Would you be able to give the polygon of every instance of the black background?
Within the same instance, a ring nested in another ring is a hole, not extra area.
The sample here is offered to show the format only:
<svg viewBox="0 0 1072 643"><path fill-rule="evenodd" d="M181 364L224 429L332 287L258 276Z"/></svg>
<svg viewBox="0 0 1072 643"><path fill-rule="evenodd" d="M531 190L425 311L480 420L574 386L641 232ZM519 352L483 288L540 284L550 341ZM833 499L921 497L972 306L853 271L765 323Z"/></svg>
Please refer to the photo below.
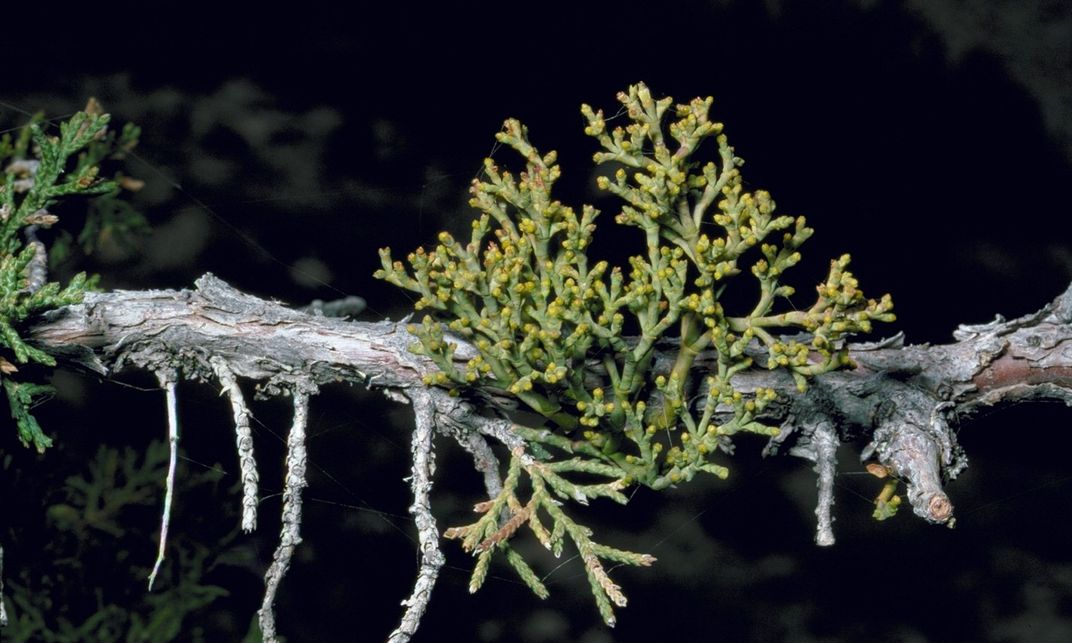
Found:
<svg viewBox="0 0 1072 643"><path fill-rule="evenodd" d="M815 230L795 279L804 294L831 258L848 251L866 293L894 295L900 329L914 342L947 342L955 325L1030 313L1064 290L1072 276L1072 238L1067 195L1072 148L1069 7L1063 2L853 2L481 3L293 4L278 7L164 2L44 7L6 23L0 113L6 126L24 117L16 108L62 116L95 94L119 121L134 120L146 131L130 172L149 182L139 199L156 230L133 249L105 248L83 267L101 272L106 288L186 287L209 269L239 288L296 304L358 293L371 304L363 319L406 315L406 295L370 278L384 244L402 253L468 224L465 189L488 153L507 166L515 160L493 146L493 135L508 115L525 121L536 146L561 151L560 199L602 206L607 235L614 204L595 195L579 103L616 111L615 93L639 80L680 100L712 94L750 188L769 188L783 212L806 214ZM479 594L467 595L468 557L453 543L444 544L449 560L417 641L880 640L1070 640L1072 634L1072 563L1069 559L1068 411L1051 404L1009 409L965 424L961 436L973 466L949 488L960 520L956 531L927 526L906 512L883 524L869 519L876 482L859 474L858 445L845 445L838 492L835 548L812 546L814 487L806 462L759 459L759 440L741 440L728 482L702 481L661 495L640 490L629 507L595 507L585 513L605 542L652 553L661 560L651 569L614 571L630 600L613 631L601 626L577 559L563 565L532 548L553 595L542 603L500 567ZM407 413L365 392L338 388L314 399L309 451L314 464L301 546L277 602L281 631L292 641L379 640L393 627L416 568L413 524L406 519ZM142 445L165 434L161 395L64 373L61 400L41 408L41 421L62 447L41 459L18 447L12 430L0 438L22 469L74 462L98 443ZM186 467L215 463L234 472L228 409L209 386L190 384L181 389ZM256 574L218 573L233 594L207 610L197 624L211 641L240 637L261 598ZM442 527L466 520L480 482L459 453L442 444L436 503ZM269 403L255 408L265 496L278 490L286 407ZM278 495L264 500L251 571L261 574L274 548ZM34 547L16 521L4 518L9 571ZM238 498L222 495L196 510L210 514ZM0 494L37 505L0 478ZM123 381L151 388L148 377L127 375ZM151 561L154 542L131 556Z"/></svg>

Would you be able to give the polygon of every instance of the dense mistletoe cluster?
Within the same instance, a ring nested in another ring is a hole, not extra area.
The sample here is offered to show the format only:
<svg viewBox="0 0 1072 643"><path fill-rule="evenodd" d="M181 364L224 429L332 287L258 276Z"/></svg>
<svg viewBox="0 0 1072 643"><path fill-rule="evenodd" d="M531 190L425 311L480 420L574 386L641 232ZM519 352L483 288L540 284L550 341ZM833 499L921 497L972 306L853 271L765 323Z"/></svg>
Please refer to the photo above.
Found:
<svg viewBox="0 0 1072 643"><path fill-rule="evenodd" d="M507 539L525 523L550 550L560 551L563 535L569 535L581 551L600 610L612 622L610 601L624 606L624 598L605 573L599 559L646 565L654 559L592 543L587 530L568 519L548 491L572 501L605 496L624 503L621 490L635 482L658 490L707 472L724 478L729 471L712 458L740 430L774 436L779 431L759 419L775 392L763 389L746 394L734 389L733 376L747 368L787 369L803 391L809 378L849 364L843 338L893 318L891 298L867 299L848 269L848 254L834 261L812 304L804 309L778 304L795 293L783 280L784 273L802 259L798 249L812 234L803 217L779 216L768 192L743 190L738 158L718 123L709 119L711 97L675 106L670 98L655 100L642 83L618 95L630 124L609 131L602 112L584 105L585 132L600 144L593 161L606 168L597 185L623 201L616 223L638 229L642 242L626 268L588 257L599 211L586 204L578 211L552 198L552 187L561 174L554 151L543 155L530 143L526 127L510 119L496 138L524 158L526 168L516 176L486 159L484 177L473 181L471 204L480 212L465 243L441 232L435 249L409 254L409 269L384 249L378 277L421 295L415 307L431 312L409 330L419 339L413 350L432 359L440 369L427 383L456 388L471 387L511 394L548 420L545 428L516 427L529 445L528 452L515 452L502 496L476 508L484 516L472 525L447 532L480 555L472 586L479 587L492 551L499 548L538 595L547 592L509 544ZM748 309L727 310L720 299L726 282L747 270L758 282L759 297ZM525 504L515 494L523 470L531 483L531 499ZM701 161L698 151L708 138L717 145L717 160ZM476 347L477 355L460 360L454 335ZM606 478L599 484L571 484L562 474ZM714 365L703 373L692 373L700 354L711 355ZM657 362L657 348L677 353L672 363ZM553 522L549 532L540 521L541 509ZM803 331L786 340L785 331Z"/></svg>

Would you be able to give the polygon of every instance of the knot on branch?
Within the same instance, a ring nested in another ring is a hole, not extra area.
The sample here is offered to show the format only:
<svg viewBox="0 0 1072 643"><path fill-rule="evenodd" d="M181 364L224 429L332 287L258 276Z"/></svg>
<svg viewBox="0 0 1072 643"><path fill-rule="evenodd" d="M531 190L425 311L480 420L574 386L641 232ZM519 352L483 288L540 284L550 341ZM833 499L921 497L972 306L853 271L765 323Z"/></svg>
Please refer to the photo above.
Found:
<svg viewBox="0 0 1072 643"><path fill-rule="evenodd" d="M860 456L866 460L873 456L895 476L906 483L908 499L915 514L930 522L940 524L952 524L953 505L942 487L943 482L954 478L967 466L965 457L956 442L955 435L945 418L944 412L953 404L939 401L928 394L905 384L891 382L886 396L875 408L873 416L873 439Z"/></svg>

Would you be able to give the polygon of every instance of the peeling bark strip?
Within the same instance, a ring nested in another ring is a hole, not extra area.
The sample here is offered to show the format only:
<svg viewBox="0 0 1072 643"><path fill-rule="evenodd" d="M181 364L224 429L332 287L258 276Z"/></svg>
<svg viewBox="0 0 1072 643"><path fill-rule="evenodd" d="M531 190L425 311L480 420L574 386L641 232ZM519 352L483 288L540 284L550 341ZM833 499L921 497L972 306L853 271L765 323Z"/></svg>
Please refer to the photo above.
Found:
<svg viewBox="0 0 1072 643"><path fill-rule="evenodd" d="M308 402L310 391L304 388L292 391L294 412L293 423L287 439L286 473L282 513L282 525L280 541L274 553L272 562L265 576L266 591L259 614L259 623L264 643L277 643L274 610L274 601L279 585L289 568L294 549L302 540L300 533L302 510L301 491L306 485L307 456L305 442L308 417Z"/></svg>
<svg viewBox="0 0 1072 643"><path fill-rule="evenodd" d="M244 483L257 475L241 424L246 414L234 378L254 379L260 391L271 396L295 391L295 424L290 437L296 441L303 432L308 393L330 382L363 383L383 390L394 399L413 402L417 424L412 443L414 505L422 553L421 570L401 624L391 641L409 640L423 612L442 561L437 530L427 502L433 468L432 429L453 437L470 452L490 494L501 488L497 462L486 437L514 449L524 445L508 420L487 418L471 405L422 384L422 375L436 371L432 362L407 352L412 340L401 322L350 322L295 310L239 292L208 273L197 282L195 290L88 294L84 303L48 313L29 332L37 346L62 360L107 376L131 367L155 371L165 367L180 369L187 378L217 378L232 397ZM832 515L835 454L839 442L864 436L872 439L862 454L907 483L912 510L930 522L951 523L954 509L942 486L967 465L947 418L967 418L984 407L1014 401L1050 399L1072 404L1072 288L1036 313L1009 322L1000 316L988 324L961 326L954 334L956 342L940 346L904 346L901 335L878 343L849 345L856 369L820 375L803 394L785 371L750 370L734 376L733 388L745 392L772 387L780 400L766 409L764 421L781 424L781 434L767 445L766 453L787 452L815 461L819 487L817 543L833 544ZM295 442L289 452L283 535L269 577L261 623L267 641L274 630L270 601L298 540L304 448ZM467 361L476 350L457 338L456 360ZM489 409L503 406L489 394L483 398ZM699 356L696 370L711 364L710 356ZM591 362L588 369L598 378L601 366ZM670 359L662 352L658 364Z"/></svg>
<svg viewBox="0 0 1072 643"><path fill-rule="evenodd" d="M238 453L243 489L242 530L250 534L256 527L259 477L254 456L252 433L249 421L251 414L246 405L240 386L224 360L218 357L211 357L210 361L217 379L230 399L236 433L236 446Z"/></svg>

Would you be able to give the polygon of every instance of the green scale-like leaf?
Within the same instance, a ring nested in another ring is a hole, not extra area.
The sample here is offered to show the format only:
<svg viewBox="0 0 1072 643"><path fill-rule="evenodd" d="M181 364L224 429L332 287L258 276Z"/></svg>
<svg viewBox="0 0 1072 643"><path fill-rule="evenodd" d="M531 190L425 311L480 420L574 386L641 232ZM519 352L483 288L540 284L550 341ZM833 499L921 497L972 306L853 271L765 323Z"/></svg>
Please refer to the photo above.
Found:
<svg viewBox="0 0 1072 643"><path fill-rule="evenodd" d="M31 283L31 272L43 273L48 258L43 248L27 230L50 227L59 219L47 210L62 200L78 197L95 197L117 203L119 188L116 181L101 179L100 162L120 158L136 144L139 131L135 126L127 126L118 135L108 130L109 118L92 99L87 108L59 124L57 136L50 134L39 114L14 137L7 134L0 138L0 166L4 171L0 192L0 368L12 415L16 423L21 441L42 451L51 444L30 412L35 399L44 389L38 385L13 381L18 365L30 363L54 366L54 358L25 342L20 330L29 320L45 311L80 302L93 282L83 273L76 274L66 285L57 282ZM127 207L115 206L110 210L113 214L103 225L99 223L102 205L92 201L86 227L101 232L121 224L129 227L133 211Z"/></svg>

